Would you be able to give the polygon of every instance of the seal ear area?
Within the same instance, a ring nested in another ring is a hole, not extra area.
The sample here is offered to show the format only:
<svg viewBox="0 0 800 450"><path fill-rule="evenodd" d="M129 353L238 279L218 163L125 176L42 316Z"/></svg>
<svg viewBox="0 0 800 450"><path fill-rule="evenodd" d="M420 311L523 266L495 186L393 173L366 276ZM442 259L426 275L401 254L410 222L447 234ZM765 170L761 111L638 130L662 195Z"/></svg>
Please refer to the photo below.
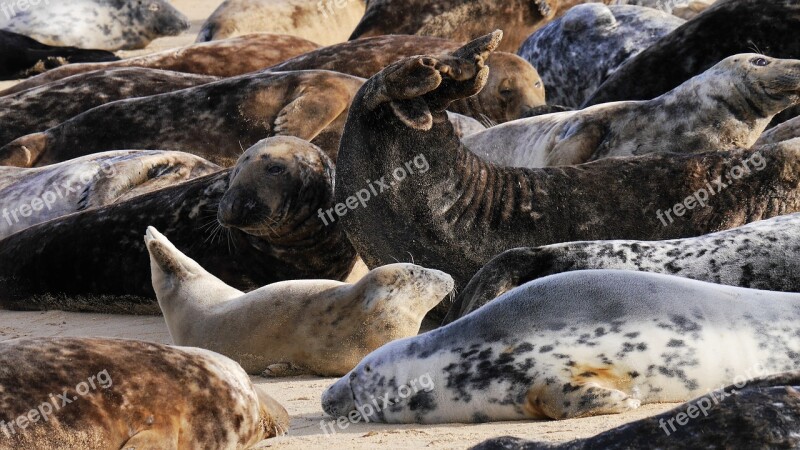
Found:
<svg viewBox="0 0 800 450"><path fill-rule="evenodd" d="M433 118L429 106L420 98L405 100L395 100L390 103L391 108L396 117L407 126L415 130L424 131L428 131L432 129L433 123Z"/></svg>
<svg viewBox="0 0 800 450"><path fill-rule="evenodd" d="M45 132L40 132L21 137L0 148L0 165L4 166L29 167L33 167L39 161L46 150L47 146L47 136Z"/></svg>
<svg viewBox="0 0 800 450"><path fill-rule="evenodd" d="M178 250L169 240L154 227L150 226L147 230L144 240L149 253L154 277L156 268L160 269L163 276L174 277L183 280L195 275L200 275L206 272L201 266Z"/></svg>

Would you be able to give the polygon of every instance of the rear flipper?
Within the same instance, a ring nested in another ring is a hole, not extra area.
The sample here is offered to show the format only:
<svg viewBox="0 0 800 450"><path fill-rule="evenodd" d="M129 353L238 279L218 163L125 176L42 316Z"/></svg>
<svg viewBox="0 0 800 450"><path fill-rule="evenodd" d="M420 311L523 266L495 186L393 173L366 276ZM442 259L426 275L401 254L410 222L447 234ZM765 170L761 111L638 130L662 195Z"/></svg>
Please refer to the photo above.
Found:
<svg viewBox="0 0 800 450"><path fill-rule="evenodd" d="M566 419L608 414L617 414L638 408L641 404L640 400L631 397L622 391L604 386L596 382L587 382L579 384L568 383L564 384L555 382L549 385L533 387L528 393L524 408L531 417L538 418Z"/></svg>

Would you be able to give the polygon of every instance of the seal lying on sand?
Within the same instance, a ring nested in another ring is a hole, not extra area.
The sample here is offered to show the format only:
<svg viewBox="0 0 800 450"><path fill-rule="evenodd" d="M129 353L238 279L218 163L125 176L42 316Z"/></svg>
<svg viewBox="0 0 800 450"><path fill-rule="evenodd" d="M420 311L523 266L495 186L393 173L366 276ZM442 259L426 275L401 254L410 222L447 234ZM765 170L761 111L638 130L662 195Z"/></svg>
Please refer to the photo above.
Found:
<svg viewBox="0 0 800 450"><path fill-rule="evenodd" d="M243 154L235 168L138 196L124 202L68 216L31 227L0 241L0 307L19 309L52 309L150 314L159 312L150 278L150 263L140 233L150 225L157 227L179 248L220 279L237 289L248 291L278 281L301 279L345 279L355 263L356 254L339 223L323 224L316 211L332 206L333 163L315 146L294 137L277 137L260 142Z"/></svg>
<svg viewBox="0 0 800 450"><path fill-rule="evenodd" d="M6 2L4 6L4 14L0 15L0 28L27 36L47 45L69 46L87 49L115 50L145 48L153 39L164 36L175 36L188 29L190 25L186 17L165 0L71 0L67 1L46 1L24 8L20 6L23 2Z"/></svg>
<svg viewBox="0 0 800 450"><path fill-rule="evenodd" d="M145 193L220 171L220 167L196 156L180 152L150 151L117 151L91 155L43 168L27 169L12 167L0 167L0 240L16 232L40 223L77 212L95 208L126 200Z"/></svg>
<svg viewBox="0 0 800 450"><path fill-rule="evenodd" d="M265 33L258 33L219 41L196 44L146 55L124 59L110 63L82 64L72 64L51 70L17 84L1 92L0 96L6 95L35 87L81 73L124 67L140 67L223 77L237 76L263 69L295 56L317 49L319 45L298 37Z"/></svg>
<svg viewBox="0 0 800 450"><path fill-rule="evenodd" d="M504 437L488 440L471 450L560 450L583 449L625 450L637 448L656 448L664 450L684 450L688 448L720 448L735 449L774 448L795 448L800 446L800 423L796 419L800 414L800 374L796 371L772 376L746 383L738 382L719 391L715 391L662 414L624 425L587 439L580 439L559 444L540 443L509 437Z"/></svg>
<svg viewBox="0 0 800 450"><path fill-rule="evenodd" d="M346 40L365 12L365 0L225 0L205 22L197 38L197 42L202 42L228 38L254 32L270 32L298 36L323 45L335 44Z"/></svg>
<svg viewBox="0 0 800 450"><path fill-rule="evenodd" d="M427 36L392 35L360 39L319 49L288 60L268 69L272 71L316 70L331 70L369 79L387 66L406 57L422 54L450 53L463 45L451 40ZM498 52L488 57L487 64L491 70L486 87L477 96L453 102L448 109L452 111L494 124L521 118L531 109L545 104L545 87L533 66L515 55Z"/></svg>
<svg viewBox="0 0 800 450"><path fill-rule="evenodd" d="M575 6L562 17L553 21L531 35L520 47L518 54L537 68L548 91L548 101L552 104L577 108L625 61L649 47L659 39L685 22L669 14L649 8L634 6L608 6L596 3Z"/></svg>
<svg viewBox="0 0 800 450"><path fill-rule="evenodd" d="M800 214L791 214L749 224L742 227L693 238L651 242L641 241L601 241L558 244L535 248L520 248L507 251L488 262L475 276L457 298L444 323L449 323L475 310L517 286L542 277L562 272L591 269L622 269L667 274L720 284L774 291L800 292L800 227ZM708 197L707 190L700 197Z"/></svg>
<svg viewBox="0 0 800 450"><path fill-rule="evenodd" d="M525 167L543 167L580 164L608 157L641 155L649 153L700 153L734 148L751 148L776 114L800 102L800 60L780 60L757 54L742 54L729 57L707 71L687 81L668 93L649 101L619 102L598 105L582 110L535 117L501 125L471 136L464 144L487 161L506 166Z"/></svg>
<svg viewBox="0 0 800 450"><path fill-rule="evenodd" d="M453 289L453 280L445 273L408 264L397 264L374 269L355 285L323 280L276 283L246 294L227 285L182 253L151 226L144 237L150 256L153 286L173 340L176 344L210 349L234 359L250 374L260 374L275 364L289 364L320 376L342 376L357 365L362 358L379 347L394 340L417 335L424 316Z"/></svg>
<svg viewBox="0 0 800 450"><path fill-rule="evenodd" d="M497 32L467 45L449 57L412 57L392 65L368 81L354 99L337 162L336 201L341 202L374 186L382 191L364 207L347 212L340 218L360 256L370 268L413 258L416 264L441 270L453 276L460 288L489 260L507 249L581 240L614 239L665 239L695 236L744 225L749 222L800 211L800 142L759 149L766 168L752 172L742 181L744 161L752 157L752 152L739 150L698 155L663 154L624 159L608 159L580 166L536 170L499 167L482 161L456 138L443 111L452 100L467 97L480 91L488 76L484 60L501 36ZM710 199L705 208L697 208L665 227L657 215L657 210L668 209L700 189L723 182L722 192ZM428 163L428 171L409 173L407 167L417 160ZM381 186L371 185L364 180L380 180Z"/></svg>
<svg viewBox="0 0 800 450"><path fill-rule="evenodd" d="M293 136L316 143L334 160L352 97L363 83L363 79L328 71L298 71L292 72L251 74L223 80L183 90L148 97L117 101L94 108L44 132L24 136L0 148L0 164L27 167L46 165L101 151L125 149L154 149L188 151L223 166L232 166L244 149L265 137L278 135Z"/></svg>
<svg viewBox="0 0 800 450"><path fill-rule="evenodd" d="M800 294L779 293L724 286L676 277L641 272L597 270L558 274L523 285L454 323L419 336L387 344L370 355L323 394L322 405L325 412L335 417L366 409L372 399L399 391L399 387L427 375L435 388L420 392L388 407L364 415L371 421L394 423L481 422L549 418L562 419L620 413L638 408L640 404L685 401L727 384L754 367L760 367L765 374L794 370L800 363Z"/></svg>
<svg viewBox="0 0 800 450"><path fill-rule="evenodd" d="M221 355L203 349L174 347L144 342L108 339L40 338L14 340L0 343L0 357L5 362L0 377L0 449L108 448L135 449L154 448L248 448L264 439L285 434L290 422L285 409L259 387L254 386L247 375L236 363Z"/></svg>
<svg viewBox="0 0 800 450"><path fill-rule="evenodd" d="M70 47L56 47L45 45L25 36L0 29L0 80L7 80L26 77L49 69L67 64L80 62L113 61L119 59L112 53L100 50L87 50Z"/></svg>
<svg viewBox="0 0 800 450"><path fill-rule="evenodd" d="M120 68L103 70L73 76L14 94L0 97L0 145L4 145L15 139L32 133L44 131L94 107L117 100L136 97L142 97L164 93L209 83L219 79L213 77L158 70L137 68Z"/></svg>

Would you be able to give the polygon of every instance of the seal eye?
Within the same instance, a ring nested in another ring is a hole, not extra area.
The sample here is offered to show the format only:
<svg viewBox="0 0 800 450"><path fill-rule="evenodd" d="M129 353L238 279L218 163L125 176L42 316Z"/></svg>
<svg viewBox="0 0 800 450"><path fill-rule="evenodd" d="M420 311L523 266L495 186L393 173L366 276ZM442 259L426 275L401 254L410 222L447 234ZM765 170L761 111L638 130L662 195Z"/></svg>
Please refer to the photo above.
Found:
<svg viewBox="0 0 800 450"><path fill-rule="evenodd" d="M762 67L770 64L770 62L764 58L758 57L754 58L750 61L753 65Z"/></svg>
<svg viewBox="0 0 800 450"><path fill-rule="evenodd" d="M281 165L272 165L268 167L267 172L271 175L277 175L282 173L285 172L285 167Z"/></svg>
<svg viewBox="0 0 800 450"><path fill-rule="evenodd" d="M536 82L534 85L535 89L536 87L537 89L542 87L542 83L540 82Z"/></svg>

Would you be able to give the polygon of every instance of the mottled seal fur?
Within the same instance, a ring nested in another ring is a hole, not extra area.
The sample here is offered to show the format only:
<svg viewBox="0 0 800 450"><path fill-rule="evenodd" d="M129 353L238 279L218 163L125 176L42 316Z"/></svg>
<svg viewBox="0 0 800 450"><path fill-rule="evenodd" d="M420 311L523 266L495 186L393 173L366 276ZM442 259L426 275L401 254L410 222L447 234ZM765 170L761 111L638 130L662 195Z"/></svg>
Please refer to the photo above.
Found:
<svg viewBox="0 0 800 450"><path fill-rule="evenodd" d="M390 35L360 39L319 49L288 60L269 69L270 71L317 70L331 70L365 78L370 78L392 63L413 55L449 53L459 48L462 44L451 40L427 36ZM521 118L531 109L545 104L545 87L535 68L522 59L512 54L497 52L488 57L487 64L491 69L487 86L476 96L454 102L449 106L449 110L494 124Z"/></svg>
<svg viewBox="0 0 800 450"><path fill-rule="evenodd" d="M726 57L739 53L756 51L777 58L787 58L800 59L800 41L793 37L800 26L800 4L794 0L778 0L766 2L759 0L720 0L708 9L657 42L652 46L631 59L608 78L586 102L584 106L623 100L647 100L657 97L713 66Z"/></svg>
<svg viewBox="0 0 800 450"><path fill-rule="evenodd" d="M741 382L708 394L662 414L618 427L587 439L580 439L558 444L534 442L510 437L495 438L475 446L471 450L571 450L588 449L625 450L637 448L656 448L666 450L682 450L698 448L720 448L742 450L761 448L797 448L800 444L800 423L796 419L800 414L800 374L796 371L766 377L748 382L743 386Z"/></svg>
<svg viewBox="0 0 800 450"><path fill-rule="evenodd" d="M418 334L424 315L443 299L453 288L453 279L441 272L407 264L396 264L375 269L354 285L325 280L281 282L270 285L246 294L225 284L178 250L157 230L150 226L145 237L150 256L153 286L173 340L176 344L210 349L227 356L238 362L248 373L259 374L276 364L287 364L320 376L341 376L354 368L363 357L386 343ZM232 323L238 324L234 329L227 326Z"/></svg>
<svg viewBox="0 0 800 450"><path fill-rule="evenodd" d="M362 79L330 71L297 71L244 75L182 90L153 96L116 101L91 109L44 132L24 136L0 148L0 165L13 165L25 167L46 165L100 151L124 149L154 149L187 151L224 166L231 166L245 148L264 138L277 135L295 136L319 145L334 160L351 99L363 83Z"/></svg>
<svg viewBox="0 0 800 450"><path fill-rule="evenodd" d="M208 448L248 448L264 439L285 434L290 420L285 409L259 387L254 386L247 375L236 363L221 355L202 349L173 347L152 343L110 339L41 338L12 340L0 344L0 356L5 363L0 378L0 449L107 448Z"/></svg>
<svg viewBox="0 0 800 450"><path fill-rule="evenodd" d="M35 40L22 35L6 31L0 29L0 80L8 80L27 77L66 64L82 62L113 61L119 59L112 53L101 50L88 50L71 47L55 47L42 44Z"/></svg>
<svg viewBox="0 0 800 450"><path fill-rule="evenodd" d="M123 67L139 67L222 77L229 77L241 75L266 68L298 55L317 49L319 45L298 37L265 33L258 33L212 42L195 44L136 57L127 58L109 63L95 63L73 64L56 68L26 80L0 92L0 96L6 95L28 89L81 73Z"/></svg>
<svg viewBox="0 0 800 450"><path fill-rule="evenodd" d="M355 263L355 253L339 223L324 225L317 215L318 209L331 207L333 197L333 164L318 147L294 137L276 137L260 142L243 154L235 168L145 194L108 206L78 213L31 227L0 241L0 306L15 309L53 309L151 314L159 312L150 277L150 264L141 234L150 225L162 230L178 248L226 283L237 289L248 291L278 281L301 279L345 279Z"/></svg>
<svg viewBox="0 0 800 450"><path fill-rule="evenodd" d="M642 272L598 270L559 274L528 283L454 323L416 337L390 343L367 356L356 368L328 389L321 398L324 411L333 416L344 416L386 393L394 393L409 381L428 375L435 387L367 416L372 421L392 423L480 422L552 418L561 419L620 413L638 408L640 404L685 401L730 383L756 366L765 374L795 370L800 362L800 294L780 293L717 285L683 278Z"/></svg>
<svg viewBox="0 0 800 450"><path fill-rule="evenodd" d="M761 145L772 144L791 140L800 137L800 116L782 123L768 130L761 135L757 142L757 145Z"/></svg>
<svg viewBox="0 0 800 450"><path fill-rule="evenodd" d="M104 206L195 178L218 172L222 168L196 156L180 152L150 151L114 151L91 155L43 168L0 167L0 240L36 224L77 212Z"/></svg>
<svg viewBox="0 0 800 450"><path fill-rule="evenodd" d="M508 250L490 261L479 271L457 298L444 322L449 323L475 310L517 286L542 277L562 272L593 269L612 269L641 271L673 275L720 284L773 291L800 292L800 214L791 214L753 223L737 228L693 238L651 242L645 241L592 241L557 244L534 248L523 248Z"/></svg>
<svg viewBox="0 0 800 450"><path fill-rule="evenodd" d="M149 96L183 89L209 83L219 79L214 77L159 70L139 68L111 68L72 76L13 94L0 97L0 147L19 137L38 132L44 131L97 106L121 99Z"/></svg>
<svg viewBox="0 0 800 450"><path fill-rule="evenodd" d="M563 16L551 22L531 35L520 47L518 54L536 67L548 91L548 103L577 108L620 66L629 59L652 45L659 39L685 22L670 14L645 7L633 6L607 6L601 3L589 3L575 6Z"/></svg>
<svg viewBox="0 0 800 450"><path fill-rule="evenodd" d="M255 32L268 32L293 35L305 38L323 45L335 44L346 40L363 15L365 8L365 0L225 0L204 23L197 38L197 42L217 40Z"/></svg>
<svg viewBox="0 0 800 450"><path fill-rule="evenodd" d="M469 41L497 29L503 29L505 38L498 49L502 51L516 53L521 43L533 32L555 16L558 6L558 0L442 0L433 2L425 0L370 0L363 18L351 35L350 40L366 37L395 34L412 34L443 37L461 42Z"/></svg>
<svg viewBox="0 0 800 450"><path fill-rule="evenodd" d="M27 8L20 7L20 2L5 2L5 8L0 17L0 28L28 36L40 42L48 45L77 47L87 49L115 50L145 48L154 38L177 35L189 28L189 20L166 0L72 0L68 1L48 0L35 5L29 4Z"/></svg>
<svg viewBox="0 0 800 450"><path fill-rule="evenodd" d="M753 156L751 151L738 150L692 155L661 154L630 158L611 158L580 166L538 169L505 168L489 164L475 155L456 137L443 111L452 100L478 93L488 76L484 58L501 37L496 33L471 43L448 57L418 56L393 64L367 82L358 93L351 108L337 163L336 195L338 203L366 188L369 180L392 180L398 170L416 159L425 159L430 167L425 173L412 173L403 180L386 187L364 207L348 212L340 219L359 254L369 267L414 260L415 264L444 271L453 276L460 288L489 260L507 249L581 240L614 239L636 239L655 240L696 236L743 225L749 222L800 211L800 141L759 149L766 167L732 183L729 174ZM655 211L667 209L715 181L720 179L727 187L708 201L708 207L691 210L665 228Z"/></svg>

